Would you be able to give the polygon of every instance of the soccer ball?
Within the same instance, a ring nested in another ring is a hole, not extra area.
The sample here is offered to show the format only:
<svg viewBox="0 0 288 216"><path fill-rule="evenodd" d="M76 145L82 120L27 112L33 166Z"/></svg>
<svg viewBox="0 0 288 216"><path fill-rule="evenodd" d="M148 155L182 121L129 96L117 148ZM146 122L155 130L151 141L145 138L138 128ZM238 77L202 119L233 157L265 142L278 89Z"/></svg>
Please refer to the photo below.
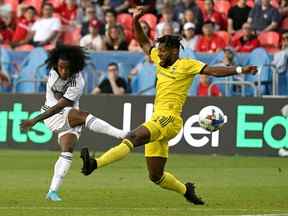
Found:
<svg viewBox="0 0 288 216"><path fill-rule="evenodd" d="M199 117L199 125L203 128L211 132L213 132L219 130L225 123L225 117L223 112L222 111L222 110L215 106L207 106L203 108L202 108L198 115Z"/></svg>

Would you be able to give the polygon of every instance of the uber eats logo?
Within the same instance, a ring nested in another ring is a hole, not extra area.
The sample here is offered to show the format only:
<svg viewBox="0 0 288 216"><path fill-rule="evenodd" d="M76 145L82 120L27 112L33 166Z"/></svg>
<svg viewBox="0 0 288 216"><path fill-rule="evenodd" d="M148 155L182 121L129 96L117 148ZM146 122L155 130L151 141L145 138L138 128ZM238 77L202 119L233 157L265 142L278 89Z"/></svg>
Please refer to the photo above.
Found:
<svg viewBox="0 0 288 216"><path fill-rule="evenodd" d="M4 111L0 110L0 145L3 141L4 143L11 139L15 142L18 143L24 143L28 141L32 141L32 142L40 144L48 142L52 137L52 132L43 124L45 123L40 122L33 126L33 127L30 131L26 132L21 131L20 126L21 122L24 120L31 119L38 115L40 113L38 112L34 112L30 114L27 112L22 110L22 104L20 103L14 103L12 111ZM10 129L12 133L8 133L9 131ZM8 138L8 134L12 134L9 136Z"/></svg>
<svg viewBox="0 0 288 216"><path fill-rule="evenodd" d="M276 149L284 147L288 147L288 119L280 115L274 116L264 120L251 120L253 117L258 119L265 114L264 106L246 106L242 105L238 106L237 115L237 148L263 148L264 142L269 146ZM281 137L273 137L273 131L276 126L280 126L284 129L281 131ZM258 138L252 138L250 133L258 134Z"/></svg>

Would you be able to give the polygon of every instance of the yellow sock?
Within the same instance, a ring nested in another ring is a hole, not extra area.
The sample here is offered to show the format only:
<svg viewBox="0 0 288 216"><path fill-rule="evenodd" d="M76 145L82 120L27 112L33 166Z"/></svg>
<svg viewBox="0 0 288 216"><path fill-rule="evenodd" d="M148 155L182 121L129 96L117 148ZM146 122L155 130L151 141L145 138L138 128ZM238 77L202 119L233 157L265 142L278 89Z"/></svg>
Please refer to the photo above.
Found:
<svg viewBox="0 0 288 216"><path fill-rule="evenodd" d="M165 171L161 179L157 182L155 183L157 184L161 187L165 189L172 190L176 192L180 193L184 195L186 191L186 185L181 182L174 176L171 174Z"/></svg>
<svg viewBox="0 0 288 216"><path fill-rule="evenodd" d="M97 168L102 167L109 164L113 162L121 159L128 155L130 151L132 151L134 146L133 145L129 140L125 139L120 143L120 144L115 147L112 148L103 154L98 158L96 159L97 163Z"/></svg>

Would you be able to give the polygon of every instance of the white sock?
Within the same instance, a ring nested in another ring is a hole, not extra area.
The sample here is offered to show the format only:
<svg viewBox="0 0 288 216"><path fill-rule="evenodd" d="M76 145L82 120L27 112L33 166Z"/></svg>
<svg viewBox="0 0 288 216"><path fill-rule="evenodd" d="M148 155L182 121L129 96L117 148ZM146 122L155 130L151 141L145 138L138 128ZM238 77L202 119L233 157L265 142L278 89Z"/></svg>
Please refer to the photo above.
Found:
<svg viewBox="0 0 288 216"><path fill-rule="evenodd" d="M56 163L55 164L54 171L54 175L52 179L49 191L58 191L63 181L65 175L66 175L70 168L72 163L72 158L73 154L69 152L62 152L59 157Z"/></svg>
<svg viewBox="0 0 288 216"><path fill-rule="evenodd" d="M128 133L124 131L114 127L108 123L90 114L89 114L86 119L85 125L86 127L87 128L95 132L106 134L114 137L123 139L127 134Z"/></svg>

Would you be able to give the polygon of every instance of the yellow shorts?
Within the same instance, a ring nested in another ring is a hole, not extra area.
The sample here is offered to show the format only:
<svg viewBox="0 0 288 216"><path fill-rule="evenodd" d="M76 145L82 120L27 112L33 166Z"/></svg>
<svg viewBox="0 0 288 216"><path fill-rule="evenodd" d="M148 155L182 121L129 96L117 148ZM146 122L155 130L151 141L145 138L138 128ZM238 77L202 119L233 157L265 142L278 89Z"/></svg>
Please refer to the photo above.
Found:
<svg viewBox="0 0 288 216"><path fill-rule="evenodd" d="M142 125L147 128L150 132L150 142L145 145L145 157L161 157L168 158L168 141L173 138L178 134L181 129L183 123L182 118L178 115L171 114L170 112L160 112L156 113L153 113L152 118L147 122Z"/></svg>

